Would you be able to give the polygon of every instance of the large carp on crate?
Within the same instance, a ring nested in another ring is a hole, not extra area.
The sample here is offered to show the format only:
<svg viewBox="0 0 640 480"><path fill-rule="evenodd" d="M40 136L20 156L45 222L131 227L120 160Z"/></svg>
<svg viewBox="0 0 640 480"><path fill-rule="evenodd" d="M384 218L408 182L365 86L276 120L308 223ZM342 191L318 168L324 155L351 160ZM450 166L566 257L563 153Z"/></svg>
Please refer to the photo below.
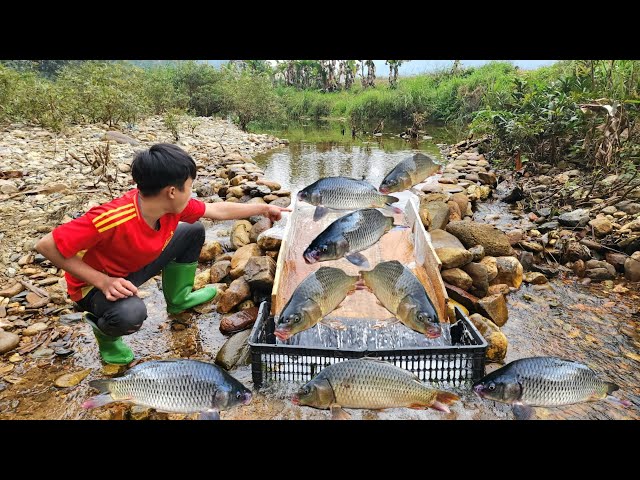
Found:
<svg viewBox="0 0 640 480"><path fill-rule="evenodd" d="M302 254L311 241L332 222L348 212L333 212L317 222L313 221L314 207L294 201L293 210L285 228L277 265L271 302L263 302L249 340L253 381L256 388L274 382L306 383L328 365L348 359L367 356L382 359L415 373L422 380L440 384L457 386L478 380L483 376L487 343L481 335L459 308L448 308L449 300L439 272L441 266L418 214L417 196L404 191L399 197L404 204L404 213L396 214L394 223L411 227L388 232L373 246L360 252L368 259L371 268L383 261L397 260L411 270L421 282L434 305L443 328L443 335L437 339L429 339L398 322L377 300L373 293L361 289L349 296L319 324L284 341L277 339L274 334L274 317L280 314L295 289L308 274L323 266L340 268L350 275L357 275L361 268L344 259L306 264Z"/></svg>

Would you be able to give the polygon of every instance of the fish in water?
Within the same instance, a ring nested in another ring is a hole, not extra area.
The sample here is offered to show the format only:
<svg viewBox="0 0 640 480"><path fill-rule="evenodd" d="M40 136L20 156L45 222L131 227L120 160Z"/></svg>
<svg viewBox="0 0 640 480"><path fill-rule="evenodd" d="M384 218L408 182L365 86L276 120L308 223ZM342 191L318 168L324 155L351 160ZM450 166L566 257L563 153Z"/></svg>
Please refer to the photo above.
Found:
<svg viewBox="0 0 640 480"><path fill-rule="evenodd" d="M322 267L307 276L295 290L277 320L274 334L283 341L300 332L312 327L337 307L345 298L348 294L353 292L358 288L356 284L359 280L359 276L352 276L348 275L340 269L329 267Z"/></svg>
<svg viewBox="0 0 640 480"><path fill-rule="evenodd" d="M441 334L441 328L436 310L423 285L412 272L397 260L378 263L372 271L359 271L364 283L374 294L382 305L394 315L406 326L416 331L423 333L429 338L438 338Z"/></svg>
<svg viewBox="0 0 640 480"><path fill-rule="evenodd" d="M300 190L297 195L298 200L303 201L315 206L314 221L320 220L328 213L329 209L342 210L353 210L361 208L386 208L395 213L403 212L398 208L389 206L400 200L396 197L380 194L373 185L363 180L339 176L323 178Z"/></svg>
<svg viewBox="0 0 640 480"><path fill-rule="evenodd" d="M303 254L305 261L310 264L321 261L337 260L344 257L353 264L366 268L370 268L367 259L358 252L373 245L387 232L393 228L407 228L409 227L393 224L394 219L384 215L376 209L360 209L336 220L332 223L312 241Z"/></svg>
<svg viewBox="0 0 640 480"><path fill-rule="evenodd" d="M420 409L431 408L449 413L448 405L459 399L457 395L451 393L433 389L421 382L415 374L382 360L365 358L341 362L328 366L309 382L303 386L293 398L293 403L323 409L330 409L333 419L350 417L342 408L377 409L406 407Z"/></svg>
<svg viewBox="0 0 640 480"><path fill-rule="evenodd" d="M492 372L473 385L474 392L482 398L510 404L516 419L530 419L533 415L533 406L552 407L600 400L609 397L611 393L619 389L616 384L598 379L595 373L585 365L574 361L551 357L531 357L514 361ZM611 400L627 405L626 403L611 396Z"/></svg>
<svg viewBox="0 0 640 480"><path fill-rule="evenodd" d="M83 408L93 408L120 401L126 401L141 406L153 408L161 411L177 413L200 413L200 419L219 419L219 412L241 404L246 405L250 403L252 396L251 391L217 365L195 360L173 359L151 361L140 364L128 370L122 377L89 381L90 386L101 391L100 395L94 396L83 403Z"/></svg>
<svg viewBox="0 0 640 480"><path fill-rule="evenodd" d="M428 177L436 173L440 167L433 158L421 153L417 153L412 156L407 158L396 165L384 178L378 190L383 194L404 191L421 182Z"/></svg>

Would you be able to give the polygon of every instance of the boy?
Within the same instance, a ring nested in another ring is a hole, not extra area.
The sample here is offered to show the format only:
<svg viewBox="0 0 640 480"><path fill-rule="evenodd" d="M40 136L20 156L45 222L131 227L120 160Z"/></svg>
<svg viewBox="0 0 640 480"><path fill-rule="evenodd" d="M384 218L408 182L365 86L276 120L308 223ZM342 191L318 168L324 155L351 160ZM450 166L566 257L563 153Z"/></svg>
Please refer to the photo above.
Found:
<svg viewBox="0 0 640 480"><path fill-rule="evenodd" d="M82 309L90 313L84 317L92 326L102 359L107 363L128 365L134 358L132 350L123 342L121 337L138 331L147 317L146 305L136 294L139 286L162 271L163 292L169 313L177 313L210 300L216 295L216 288L208 287L192 292L199 254L204 243L205 233L204 226L197 220L201 217L217 220L246 218L255 215L264 215L275 221L281 219L281 212L292 210L267 204L207 203L191 198L192 183L196 176L196 163L186 152L177 146L169 144L155 144L148 150L137 154L132 164L132 176L138 187L119 198L91 209L84 215L54 229L36 244L36 250L58 267L64 269L70 297Z"/></svg>

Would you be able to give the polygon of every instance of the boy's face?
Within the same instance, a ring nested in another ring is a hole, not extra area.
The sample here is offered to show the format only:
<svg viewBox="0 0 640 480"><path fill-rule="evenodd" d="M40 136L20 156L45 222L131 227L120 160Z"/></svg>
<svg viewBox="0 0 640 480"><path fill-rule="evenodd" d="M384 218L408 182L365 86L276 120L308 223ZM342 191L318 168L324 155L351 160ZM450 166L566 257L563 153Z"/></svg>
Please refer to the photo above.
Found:
<svg viewBox="0 0 640 480"><path fill-rule="evenodd" d="M191 198L193 179L189 177L185 182L182 191L175 187L171 187L169 191L169 196L171 200L172 205L174 208L172 209L173 213L181 213L186 207Z"/></svg>

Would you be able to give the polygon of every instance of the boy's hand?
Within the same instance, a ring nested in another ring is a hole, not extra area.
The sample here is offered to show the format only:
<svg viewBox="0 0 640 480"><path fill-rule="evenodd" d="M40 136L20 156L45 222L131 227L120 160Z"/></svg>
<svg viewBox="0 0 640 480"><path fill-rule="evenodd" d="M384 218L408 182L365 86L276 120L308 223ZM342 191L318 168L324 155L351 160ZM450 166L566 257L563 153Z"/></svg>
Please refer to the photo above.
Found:
<svg viewBox="0 0 640 480"><path fill-rule="evenodd" d="M266 210L264 214L266 216L273 222L280 220L283 212L291 212L292 210L288 208L284 208L273 205L266 205Z"/></svg>
<svg viewBox="0 0 640 480"><path fill-rule="evenodd" d="M137 287L127 280L123 278L116 278L107 276L107 277L100 289L104 294L107 300L114 301L134 295L137 293Z"/></svg>

